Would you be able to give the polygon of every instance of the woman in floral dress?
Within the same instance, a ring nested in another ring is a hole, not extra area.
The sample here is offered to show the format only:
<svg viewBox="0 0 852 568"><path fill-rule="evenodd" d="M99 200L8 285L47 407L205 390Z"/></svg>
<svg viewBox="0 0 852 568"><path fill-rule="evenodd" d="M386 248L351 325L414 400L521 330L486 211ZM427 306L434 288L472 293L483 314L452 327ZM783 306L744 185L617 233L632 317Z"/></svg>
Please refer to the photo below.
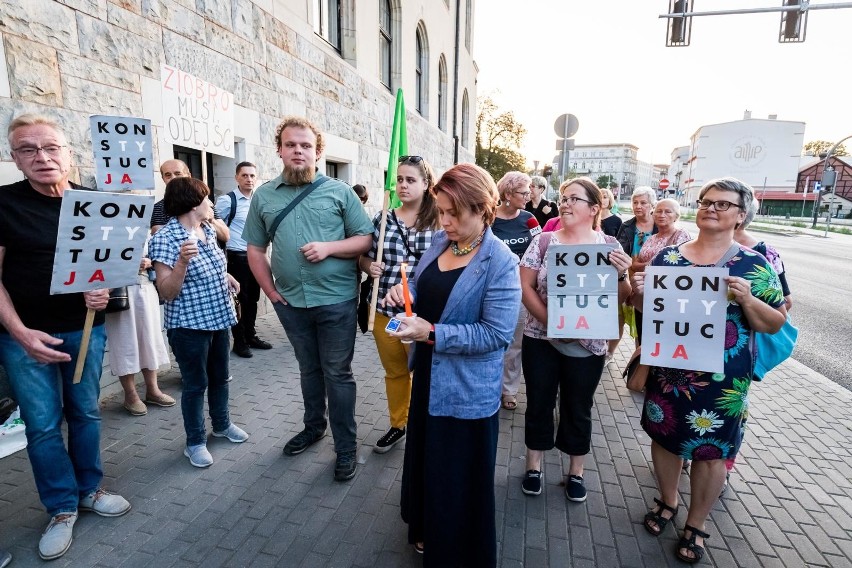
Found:
<svg viewBox="0 0 852 568"><path fill-rule="evenodd" d="M678 485L683 459L691 459L691 499L683 535L677 545L676 554L681 561L696 563L704 556L705 523L711 508L720 494L726 475L725 460L736 456L743 438L749 403L748 392L752 380L753 360L748 341L752 332L776 333L785 322L786 311L778 277L770 264L760 255L734 242L734 231L744 219L754 195L749 186L733 178L722 178L708 183L700 190L696 220L699 232L695 240L662 250L652 261L653 266L711 267L735 250L733 257L723 265L730 270L727 278L728 298L723 373L710 373L658 367L653 367L647 383L641 425L652 440L652 457L661 498L655 499L656 507L645 516L644 527L657 537L678 512ZM641 295L644 291L644 275L636 274L634 290Z"/></svg>

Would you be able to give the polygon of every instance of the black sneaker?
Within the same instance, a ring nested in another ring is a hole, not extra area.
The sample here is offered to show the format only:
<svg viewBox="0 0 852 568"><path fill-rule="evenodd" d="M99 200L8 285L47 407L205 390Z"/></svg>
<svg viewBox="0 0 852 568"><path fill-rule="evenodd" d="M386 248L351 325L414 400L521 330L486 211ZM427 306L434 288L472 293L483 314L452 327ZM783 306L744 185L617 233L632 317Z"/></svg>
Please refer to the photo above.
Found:
<svg viewBox="0 0 852 568"><path fill-rule="evenodd" d="M306 429L296 435L287 442L283 450L284 455L294 456L303 452L309 447L321 439L325 436L325 432L316 432Z"/></svg>
<svg viewBox="0 0 852 568"><path fill-rule="evenodd" d="M392 447L405 438L406 432L406 428L398 429L400 428L391 427L388 432L377 441L373 449L374 452L381 454L388 452Z"/></svg>
<svg viewBox="0 0 852 568"><path fill-rule="evenodd" d="M581 476L573 475L569 475L566 485L565 493L568 500L575 502L584 502L587 498L587 493Z"/></svg>
<svg viewBox="0 0 852 568"><path fill-rule="evenodd" d="M335 481L346 481L351 479L355 476L356 470L356 450L344 452L338 453L335 465L334 476Z"/></svg>
<svg viewBox="0 0 852 568"><path fill-rule="evenodd" d="M233 352L239 356L245 358L252 358L253 354L247 344L243 343L235 343L233 347Z"/></svg>
<svg viewBox="0 0 852 568"><path fill-rule="evenodd" d="M255 335L247 340L248 347L266 350L274 348L270 343L261 339Z"/></svg>
<svg viewBox="0 0 852 568"><path fill-rule="evenodd" d="M524 479L522 482L522 490L524 494L531 495L540 495L542 491L542 481L543 475L541 471L535 470L528 470L525 475Z"/></svg>

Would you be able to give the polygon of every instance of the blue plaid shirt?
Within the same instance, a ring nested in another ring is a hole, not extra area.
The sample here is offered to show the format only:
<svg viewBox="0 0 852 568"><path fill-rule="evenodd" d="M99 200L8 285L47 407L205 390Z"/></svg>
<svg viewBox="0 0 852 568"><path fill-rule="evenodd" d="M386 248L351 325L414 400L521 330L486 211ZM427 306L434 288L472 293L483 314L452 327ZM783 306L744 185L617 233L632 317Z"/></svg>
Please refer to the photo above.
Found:
<svg viewBox="0 0 852 568"><path fill-rule="evenodd" d="M165 303L165 325L167 329L181 328L201 330L220 330L229 328L237 323L235 312L230 298L226 267L226 258L224 252L217 245L215 231L204 223L202 227L207 238L207 243L198 241L199 254L190 260L183 284L177 297ZM176 218L171 218L166 225L152 237L149 246L149 257L152 262L160 262L172 268L176 265L180 254L180 247L189 238L189 234Z"/></svg>

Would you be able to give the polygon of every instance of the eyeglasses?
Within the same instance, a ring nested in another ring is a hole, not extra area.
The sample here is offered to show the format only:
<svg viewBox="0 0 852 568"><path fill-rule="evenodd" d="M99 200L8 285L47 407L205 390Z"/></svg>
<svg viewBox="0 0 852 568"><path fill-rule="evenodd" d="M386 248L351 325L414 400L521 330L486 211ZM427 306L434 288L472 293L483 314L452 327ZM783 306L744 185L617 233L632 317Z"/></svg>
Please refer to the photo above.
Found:
<svg viewBox="0 0 852 568"><path fill-rule="evenodd" d="M560 199L560 204L569 204L572 206L576 205L577 201L581 201L590 204L594 204L592 201L575 196L565 196Z"/></svg>
<svg viewBox="0 0 852 568"><path fill-rule="evenodd" d="M423 161L423 158L420 156L413 155L411 156L400 156L398 162L400 163L409 162L413 164L417 164Z"/></svg>
<svg viewBox="0 0 852 568"><path fill-rule="evenodd" d="M515 194L524 196L525 197L529 197L531 196L531 192L530 191L526 191L520 192L521 191L516 191Z"/></svg>
<svg viewBox="0 0 852 568"><path fill-rule="evenodd" d="M66 146L62 145L50 145L43 147L23 147L13 150L18 155L23 158L32 158L36 156L39 151L41 151L48 156L52 158L58 157Z"/></svg>
<svg viewBox="0 0 852 568"><path fill-rule="evenodd" d="M699 209L709 209L712 205L716 211L726 211L733 206L742 209L743 206L729 201L721 200L714 201L705 199L700 199L696 201L696 202Z"/></svg>

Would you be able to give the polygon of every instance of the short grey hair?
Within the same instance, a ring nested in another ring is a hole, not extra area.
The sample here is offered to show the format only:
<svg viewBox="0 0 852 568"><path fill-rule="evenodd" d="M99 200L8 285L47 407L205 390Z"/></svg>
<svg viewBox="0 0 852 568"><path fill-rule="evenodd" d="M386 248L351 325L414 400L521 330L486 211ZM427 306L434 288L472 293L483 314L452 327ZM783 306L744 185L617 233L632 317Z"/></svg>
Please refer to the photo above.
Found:
<svg viewBox="0 0 852 568"><path fill-rule="evenodd" d="M531 184L544 189L547 189L549 184L545 178L541 176L531 176Z"/></svg>
<svg viewBox="0 0 852 568"><path fill-rule="evenodd" d="M750 205L746 211L746 215L744 220L739 227L744 229L751 224L754 220L759 210L760 205L759 201L755 198L753 198Z"/></svg>
<svg viewBox="0 0 852 568"><path fill-rule="evenodd" d="M7 131L7 138L11 147L12 139L12 135L16 129L28 126L41 125L48 126L61 133L62 131L57 121L50 117L38 114L24 114L16 117L9 123Z"/></svg>
<svg viewBox="0 0 852 568"><path fill-rule="evenodd" d="M631 195L631 202L634 198L642 196L647 196L649 202L652 207L656 205L657 200L657 196L656 191L652 188L648 186L639 186L634 189Z"/></svg>
<svg viewBox="0 0 852 568"><path fill-rule="evenodd" d="M741 206L742 210L747 216L743 224L746 225L753 220L756 213L756 209L750 219L748 217L749 212L756 200L753 188L749 185L742 181L732 177L725 177L711 180L704 185L699 192L699 199L703 199L707 192L711 189L715 188L720 190L733 192L738 194L740 198L740 203L736 204Z"/></svg>

